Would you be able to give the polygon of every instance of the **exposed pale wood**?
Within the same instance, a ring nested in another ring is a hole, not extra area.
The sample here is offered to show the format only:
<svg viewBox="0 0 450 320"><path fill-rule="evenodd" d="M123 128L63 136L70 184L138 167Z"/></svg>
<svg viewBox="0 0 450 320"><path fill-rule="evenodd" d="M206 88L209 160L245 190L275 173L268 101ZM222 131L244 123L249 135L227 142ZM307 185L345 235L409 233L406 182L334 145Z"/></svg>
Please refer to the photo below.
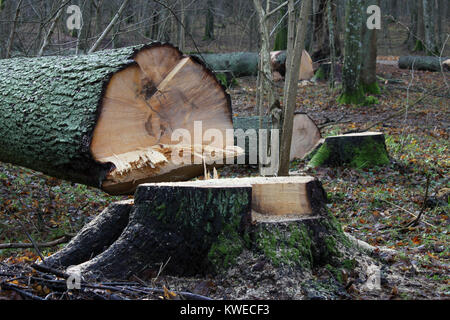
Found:
<svg viewBox="0 0 450 320"><path fill-rule="evenodd" d="M272 215L305 214L311 214L312 210L307 196L306 185L305 183L277 183L257 184L257 183L253 185L252 192L252 207L257 213Z"/></svg>
<svg viewBox="0 0 450 320"><path fill-rule="evenodd" d="M243 186L252 187L252 210L257 214L277 216L292 215L314 215L316 210L311 202L312 190L319 181L311 176L292 176L290 177L262 177L240 178L232 178L178 182L172 182L149 184L143 184L140 188L144 189L147 187L164 186L206 188L239 187Z"/></svg>
<svg viewBox="0 0 450 320"><path fill-rule="evenodd" d="M317 146L321 138L320 130L312 119L308 115L304 114L294 114L293 134L291 146L291 154L290 158L292 162L293 159L302 159Z"/></svg>
<svg viewBox="0 0 450 320"><path fill-rule="evenodd" d="M311 79L314 75L313 62L309 54L306 50L303 50L302 53L299 75L299 80L307 80ZM274 51L270 53L271 57L272 71L280 73L281 75L285 75L286 69L286 51Z"/></svg>
<svg viewBox="0 0 450 320"><path fill-rule="evenodd" d="M129 193L140 183L158 181L185 180L201 174L201 162L209 163L214 157L205 157L205 150L212 154L211 150L215 150L225 158L235 156L236 148L232 148L234 142L223 139L213 139L209 141L202 135L209 129L214 129L226 138L226 129L232 129L231 114L228 97L211 72L190 57L182 55L176 48L166 45L139 51L134 58L137 63L113 75L106 89L98 122L94 132L91 148L94 158L102 163L113 163L115 168L103 183L103 188L112 193ZM171 161L173 152L180 151L191 154L192 164L176 164ZM172 141L172 134L179 129L186 129L190 134L190 140L180 146L181 141ZM200 141L195 141L195 121L200 124Z"/></svg>

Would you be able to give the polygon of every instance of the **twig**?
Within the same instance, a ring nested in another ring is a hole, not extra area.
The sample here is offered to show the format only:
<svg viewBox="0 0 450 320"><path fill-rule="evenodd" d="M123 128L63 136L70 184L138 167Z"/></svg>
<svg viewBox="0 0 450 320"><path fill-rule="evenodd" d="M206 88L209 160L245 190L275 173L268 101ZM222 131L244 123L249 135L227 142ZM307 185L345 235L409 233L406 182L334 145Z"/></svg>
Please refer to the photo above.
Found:
<svg viewBox="0 0 450 320"><path fill-rule="evenodd" d="M65 243L67 243L70 239L71 238L67 235L63 237L49 242L40 243L36 243L37 246L41 248L48 247L53 247L60 244ZM0 250L3 249L19 249L32 248L34 244L30 243L8 243L4 244L0 244Z"/></svg>
<svg viewBox="0 0 450 320"><path fill-rule="evenodd" d="M33 300L44 300L44 299L38 296L32 294L13 284L5 283L1 284L1 286L2 290L11 290L16 292L20 294L21 296L32 299Z"/></svg>
<svg viewBox="0 0 450 320"><path fill-rule="evenodd" d="M412 221L405 226L405 228L407 228L411 226L416 225L418 224L421 218L421 217L425 211L426 205L426 203L428 199L429 190L430 180L430 174L427 174L426 190L421 210L418 216Z"/></svg>
<svg viewBox="0 0 450 320"><path fill-rule="evenodd" d="M62 278L67 279L71 276L70 275L54 268L49 267L44 265L32 264L31 267L36 270L39 271L46 273L50 273L57 276L58 277Z"/></svg>
<svg viewBox="0 0 450 320"><path fill-rule="evenodd" d="M25 227L19 218L14 214L14 218L15 217L22 228L24 232L25 233L32 244L33 247L41 259L42 263L45 263L45 260L39 248L34 240L31 236L27 231Z"/></svg>
<svg viewBox="0 0 450 320"><path fill-rule="evenodd" d="M118 11L113 18L110 23L103 32L91 48L88 53L92 53L95 52L100 45L104 38L106 37L117 22L122 13L129 1L130 0L124 0L124 1Z"/></svg>
<svg viewBox="0 0 450 320"><path fill-rule="evenodd" d="M385 202L393 206L394 206L400 210L401 210L409 214L415 218L416 220L418 216L410 211L394 203L387 200L382 199L378 199ZM424 223L431 227L436 228L436 226L424 220L423 221Z"/></svg>

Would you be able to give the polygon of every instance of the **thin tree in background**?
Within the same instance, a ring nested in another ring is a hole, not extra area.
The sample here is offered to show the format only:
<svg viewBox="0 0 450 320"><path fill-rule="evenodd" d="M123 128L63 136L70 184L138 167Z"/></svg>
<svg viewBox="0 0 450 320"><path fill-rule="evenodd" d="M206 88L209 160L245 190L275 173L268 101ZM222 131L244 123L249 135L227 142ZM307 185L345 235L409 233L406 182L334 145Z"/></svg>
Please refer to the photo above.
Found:
<svg viewBox="0 0 450 320"><path fill-rule="evenodd" d="M64 0L61 0L60 6L57 10L57 12L53 19L52 18L51 24L48 31L45 36L41 47L37 55L38 57L42 56L44 52L47 47L52 36L55 28L62 14L64 6L68 2Z"/></svg>
<svg viewBox="0 0 450 320"><path fill-rule="evenodd" d="M335 66L336 62L335 37L335 28L333 16L333 7L335 4L335 0L328 0L327 3L327 9L326 7L327 14L329 34L330 57L331 62L330 67L330 73L329 80L330 88L334 90L335 84Z"/></svg>
<svg viewBox="0 0 450 320"><path fill-rule="evenodd" d="M427 54L435 54L439 52L439 49L436 42L435 31L435 26L433 16L433 4L434 0L423 0L423 15L425 35L425 47Z"/></svg>
<svg viewBox="0 0 450 320"><path fill-rule="evenodd" d="M271 11L270 0L266 0L265 9L263 5L264 0L253 0L254 5L259 19L259 27L261 39L261 47L259 56L257 85L257 106L259 118L259 129L263 129L264 103L263 99L265 93L267 94L271 113L272 115L272 124L274 129L279 129L280 125L281 112L279 100L277 92L272 80L273 80L271 69L270 46L270 40L269 19L270 15L276 12L280 7L277 8ZM261 174L266 175L263 166L266 163L266 154L263 154L260 150L260 162L259 160ZM260 138L260 144L259 149L263 150L262 142ZM274 174L272 172L268 174Z"/></svg>
<svg viewBox="0 0 450 320"><path fill-rule="evenodd" d="M178 28L178 48L182 51L184 51L185 45L185 36L186 32L185 28L186 22L186 17L184 0L179 0L180 4L180 23L177 24Z"/></svg>
<svg viewBox="0 0 450 320"><path fill-rule="evenodd" d="M289 176L290 157L293 127L293 118L296 106L296 100L298 87L299 73L302 53L304 49L307 28L308 16L311 9L311 0L303 0L301 5L300 18L297 24L297 28L294 45L288 45L291 51L287 57L291 57L285 62L290 64L286 66L287 79L285 83L283 105L283 122L280 149L280 159L278 175L281 176ZM295 10L290 12L290 14L295 14Z"/></svg>
<svg viewBox="0 0 450 320"><path fill-rule="evenodd" d="M8 58L11 56L11 52L14 40L14 38L16 30L17 22L20 12L20 10L23 0L19 0L19 1L16 8L13 23L8 40L6 52L5 57ZM3 5L3 1L2 4L0 5Z"/></svg>
<svg viewBox="0 0 450 320"><path fill-rule="evenodd" d="M342 80L342 92L337 101L342 104L362 104L365 100L364 92L361 85L360 76L361 72L362 44L361 29L363 25L363 0L346 0L345 26L345 46L343 71Z"/></svg>
<svg viewBox="0 0 450 320"><path fill-rule="evenodd" d="M362 31L363 36L362 49L361 81L362 87L365 93L378 94L381 92L377 81L376 72L377 46L377 34L378 32L376 28L371 29L367 28L365 22L363 22ZM364 9L372 5L376 5L380 6L380 0L365 0L365 4Z"/></svg>
<svg viewBox="0 0 450 320"><path fill-rule="evenodd" d="M414 0L416 1L417 19L417 37L413 52L414 51L418 51L419 52L424 51L425 47L424 42L425 33L424 16L423 0Z"/></svg>
<svg viewBox="0 0 450 320"><path fill-rule="evenodd" d="M213 7L214 5L214 1L212 0L207 0L206 3L206 16L205 27L204 40L213 40L214 38L214 11Z"/></svg>
<svg viewBox="0 0 450 320"><path fill-rule="evenodd" d="M121 6L118 11L113 18L110 23L103 32L102 34L97 40L94 44L89 51L89 53L95 52L98 48L103 40L109 33L115 25L127 5L129 1L130 0L124 0Z"/></svg>
<svg viewBox="0 0 450 320"><path fill-rule="evenodd" d="M274 51L285 50L287 49L288 35L288 22L286 18L285 20L285 17L287 13L287 9L284 8L280 10L280 23L278 27L278 30L275 37ZM281 0L280 3L281 5L284 1L285 0Z"/></svg>

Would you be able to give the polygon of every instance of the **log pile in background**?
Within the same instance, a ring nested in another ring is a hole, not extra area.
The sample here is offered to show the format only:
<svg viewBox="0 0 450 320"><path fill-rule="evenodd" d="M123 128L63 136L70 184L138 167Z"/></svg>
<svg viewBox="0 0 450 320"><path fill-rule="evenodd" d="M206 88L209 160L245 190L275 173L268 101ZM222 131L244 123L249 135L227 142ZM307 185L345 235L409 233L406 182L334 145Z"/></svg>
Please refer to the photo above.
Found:
<svg viewBox="0 0 450 320"><path fill-rule="evenodd" d="M259 55L257 52L236 52L232 53L219 53L197 54L193 55L206 64L210 68L215 71L227 71L232 72L235 77L253 76L257 76ZM286 62L286 51L273 51L271 55L272 71L284 77L286 70L285 64ZM303 52L300 69L300 76L299 80L308 80L314 76L312 61L309 55L305 50Z"/></svg>

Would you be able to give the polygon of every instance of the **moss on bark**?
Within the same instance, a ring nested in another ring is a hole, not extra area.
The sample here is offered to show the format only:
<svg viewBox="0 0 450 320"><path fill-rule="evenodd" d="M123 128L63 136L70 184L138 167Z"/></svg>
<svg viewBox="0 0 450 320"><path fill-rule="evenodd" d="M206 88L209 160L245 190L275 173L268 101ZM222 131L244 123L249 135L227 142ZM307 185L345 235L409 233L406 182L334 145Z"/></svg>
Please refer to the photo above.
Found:
<svg viewBox="0 0 450 320"><path fill-rule="evenodd" d="M386 149L384 135L381 134L377 135L360 135L349 135L328 137L312 158L308 164L309 167L330 166L335 166L348 165L355 168L361 168L386 165L390 162Z"/></svg>
<svg viewBox="0 0 450 320"><path fill-rule="evenodd" d="M360 85L357 90L351 91L346 91L344 92L338 97L337 102L340 104L342 104L363 105L365 103L366 99L365 94L364 96L364 91Z"/></svg>
<svg viewBox="0 0 450 320"><path fill-rule="evenodd" d="M17 58L0 60L0 161L12 163L39 171L55 177L100 187L105 176L111 168L111 164L107 165L96 162L91 155L90 148L93 133L100 111L104 91L113 74L136 63L132 60L135 52L146 47L164 45L157 43L146 46L140 46L101 51L89 55L69 56L54 56L35 58Z"/></svg>

